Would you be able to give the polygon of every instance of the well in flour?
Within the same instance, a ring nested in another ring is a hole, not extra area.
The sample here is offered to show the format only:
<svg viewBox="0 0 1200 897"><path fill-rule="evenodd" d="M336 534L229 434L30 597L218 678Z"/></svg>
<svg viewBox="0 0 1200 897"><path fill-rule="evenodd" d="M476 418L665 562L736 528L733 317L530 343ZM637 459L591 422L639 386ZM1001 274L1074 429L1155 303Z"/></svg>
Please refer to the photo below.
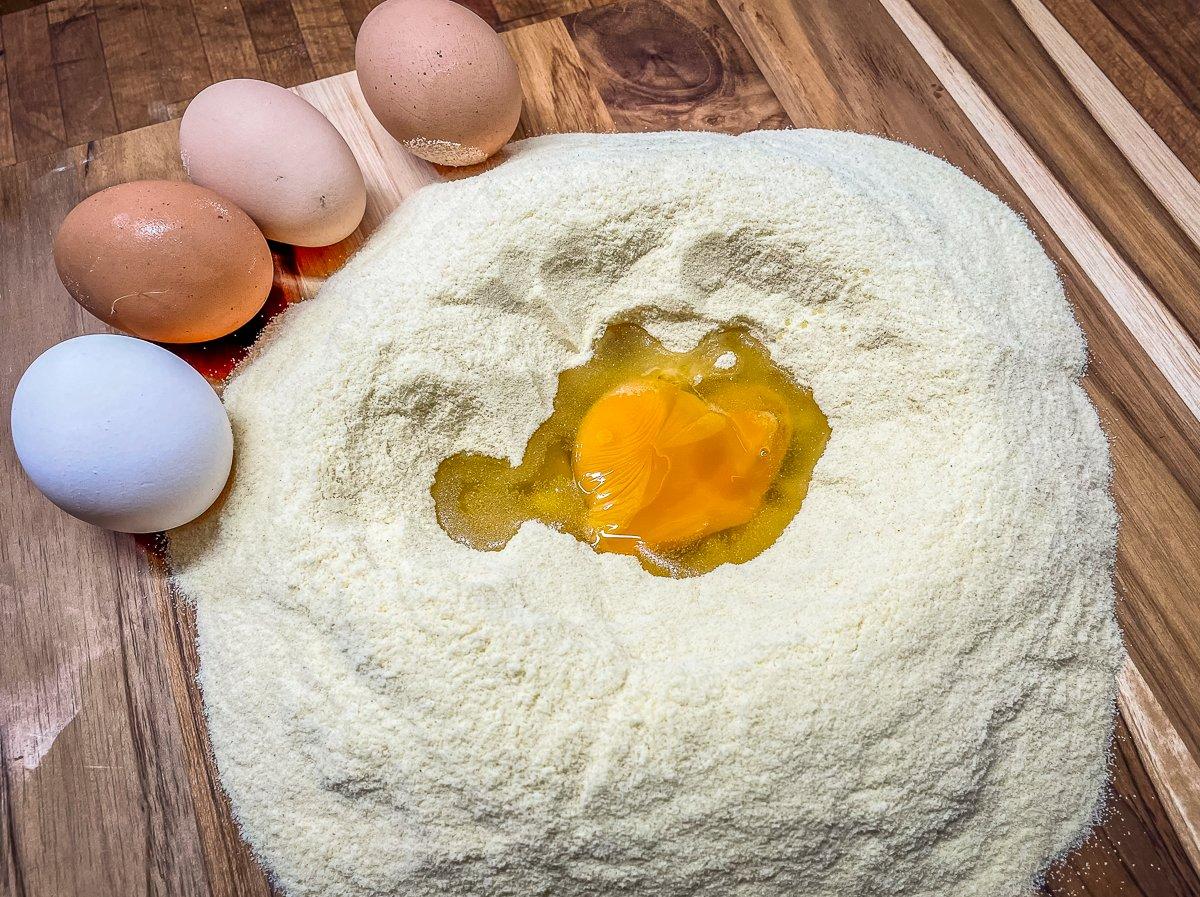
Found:
<svg viewBox="0 0 1200 897"><path fill-rule="evenodd" d="M537 520L573 535L596 550L636 555L647 570L663 576L697 576L725 563L744 563L769 548L799 510L815 465L830 435L828 422L808 390L802 389L771 361L765 346L738 328L713 331L688 352L671 352L636 324L608 324L586 363L560 373L552 412L530 437L519 464L472 452L458 453L440 463L431 488L439 522L451 537L479 550L501 550L526 521Z"/></svg>

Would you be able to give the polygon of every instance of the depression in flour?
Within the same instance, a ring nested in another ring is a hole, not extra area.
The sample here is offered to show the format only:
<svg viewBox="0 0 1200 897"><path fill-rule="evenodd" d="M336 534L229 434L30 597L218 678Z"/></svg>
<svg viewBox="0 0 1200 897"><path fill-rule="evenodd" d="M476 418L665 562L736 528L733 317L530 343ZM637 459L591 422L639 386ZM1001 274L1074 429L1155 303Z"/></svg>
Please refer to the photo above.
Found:
<svg viewBox="0 0 1200 897"><path fill-rule="evenodd" d="M1104 792L1120 648L1111 575L1116 531L1106 440L1080 383L1086 350L1052 265L1022 221L986 190L935 158L889 141L843 133L797 131L743 135L556 136L519 143L496 169L463 181L427 187L406 202L314 300L291 309L224 393L237 442L234 480L222 507L170 536L177 585L197 606L203 690L217 762L244 835L289 895L399 895L1018 895L1089 827ZM575 538L532 521L500 552L477 551L451 540L437 523L429 486L440 461L461 450L518 460L529 436L550 411L558 372L583 362L598 334L612 321L635 321L677 351L721 325L745 324L797 382L811 388L833 430L801 509L776 542L755 559L685 580L652 576L631 557L596 553Z"/></svg>

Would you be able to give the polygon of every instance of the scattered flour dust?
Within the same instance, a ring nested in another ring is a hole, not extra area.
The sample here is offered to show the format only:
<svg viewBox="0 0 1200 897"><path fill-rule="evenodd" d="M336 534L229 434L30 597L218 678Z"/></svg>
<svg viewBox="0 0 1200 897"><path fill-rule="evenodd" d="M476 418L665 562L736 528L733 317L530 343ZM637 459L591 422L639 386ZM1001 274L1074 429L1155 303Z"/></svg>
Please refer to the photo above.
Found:
<svg viewBox="0 0 1200 897"><path fill-rule="evenodd" d="M178 586L197 603L203 688L218 766L246 838L291 896L453 895L698 897L1024 894L1054 855L1074 844L1093 820L1106 783L1116 670L1122 655L1112 583L1116 525L1105 436L1080 384L1086 349L1052 265L1020 219L983 188L932 156L877 138L812 130L744 135L553 136L516 144L511 159L476 178L421 189L312 301L291 309L224 394L237 438L236 476L223 508L170 535ZM467 449L519 459L528 437L550 411L559 371L582 362L606 321L635 320L679 350L720 324L745 322L799 382L811 385L834 430L801 511L775 545L753 561L682 581L649 576L632 557L596 554L573 538L531 522L498 554L455 544L438 527L428 487L440 460Z"/></svg>

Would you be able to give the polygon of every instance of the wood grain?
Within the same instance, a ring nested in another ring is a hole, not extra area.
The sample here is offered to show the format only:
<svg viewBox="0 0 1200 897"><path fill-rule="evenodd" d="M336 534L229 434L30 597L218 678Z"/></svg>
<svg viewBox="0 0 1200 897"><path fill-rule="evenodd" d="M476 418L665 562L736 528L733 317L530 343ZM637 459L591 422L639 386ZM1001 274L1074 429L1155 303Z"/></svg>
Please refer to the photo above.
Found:
<svg viewBox="0 0 1200 897"><path fill-rule="evenodd" d="M1118 475L1115 489L1125 517L1121 546L1122 617L1136 659L1152 669L1156 694L1175 698L1173 721L1195 721L1195 707L1178 702L1191 690L1198 658L1194 637L1180 624L1192 611L1190 597L1200 576L1193 558L1200 527L1197 457L1200 434L1188 403L1173 388L1129 329L1024 188L1048 186L1014 174L985 139L1001 122L970 119L959 104L973 98L938 76L956 73L946 66L936 73L926 60L938 60L935 49L892 23L873 19L871 2L747 8L730 0L723 5L796 124L864 130L904 140L948 159L998 193L1025 215L1061 265L1068 291L1088 335L1095 360L1087 385L1113 438ZM1188 893L1189 886L1158 853L1162 844L1182 854L1179 838L1169 829L1161 841L1113 837L1102 827L1097 841L1119 850L1103 869L1137 867L1144 878L1122 877L1119 885L1130 893ZM1099 878L1101 867L1083 856L1069 865L1070 883L1057 892L1068 893L1082 881L1096 893L1120 893L1113 881ZM1146 869L1160 869L1162 879L1144 888ZM1158 662L1166 654L1182 659L1173 671ZM1155 481L1153 500L1148 498L1146 482ZM1121 797L1137 803L1142 799L1122 792ZM1195 350L1189 340L1179 351ZM824 78L809 76L818 67Z"/></svg>
<svg viewBox="0 0 1200 897"><path fill-rule="evenodd" d="M926 21L952 56L959 60L1113 246L1145 280L1194 339L1200 336L1200 305L1190 300L1200 279L1200 247L1192 244L1089 111L1013 5L976 0L914 0L913 8Z"/></svg>
<svg viewBox="0 0 1200 897"><path fill-rule="evenodd" d="M46 7L37 7L6 16L2 23L12 128L17 159L30 159L61 149L67 145L61 103L54 71Z"/></svg>
<svg viewBox="0 0 1200 897"><path fill-rule="evenodd" d="M354 36L340 5L323 0L293 0L292 4L315 74L319 79L349 71L354 68Z"/></svg>
<svg viewBox="0 0 1200 897"><path fill-rule="evenodd" d="M92 0L54 0L46 6L53 63L63 117L66 142L74 145L114 134L118 128L104 61L98 26Z"/></svg>
<svg viewBox="0 0 1200 897"><path fill-rule="evenodd" d="M1170 74L1160 71L1154 60L1140 51L1132 36L1128 35L1091 0L1047 0L1047 7L1085 53L1101 70L1194 175L1200 175L1200 109L1194 96L1181 94L1172 82ZM1181 88L1194 88L1195 71ZM1143 18L1152 20L1148 10ZM1156 37L1154 43L1159 44L1162 40Z"/></svg>
<svg viewBox="0 0 1200 897"><path fill-rule="evenodd" d="M242 9L263 79L288 87L313 80L316 76L292 3L280 3L275 0L241 0Z"/></svg>
<svg viewBox="0 0 1200 897"><path fill-rule="evenodd" d="M526 27L504 34L504 40L517 62L524 93L524 100L517 137L525 137L576 130L606 132L614 130L613 122L590 75L585 71L578 51L562 21L555 19Z"/></svg>
<svg viewBox="0 0 1200 897"><path fill-rule="evenodd" d="M566 17L565 25L592 73L615 126L622 131L660 130L665 122L681 130L716 130L732 133L788 126L787 115L714 0L685 0L669 4L647 0L631 0L625 3L590 9Z"/></svg>
<svg viewBox="0 0 1200 897"><path fill-rule="evenodd" d="M1200 109L1200 80L1196 77L1200 68L1200 18L1194 0L1097 0L1097 5L1135 50L1139 52L1194 112Z"/></svg>
<svg viewBox="0 0 1200 897"><path fill-rule="evenodd" d="M123 131L142 127L162 120L166 106L161 81L162 73L155 61L153 33L142 5L121 0L94 0L94 8L97 19L110 91L119 129Z"/></svg>
<svg viewBox="0 0 1200 897"><path fill-rule="evenodd" d="M157 67L161 106L155 109L154 121L162 121L180 116L188 101L213 81L196 18L190 3L182 4L174 0L141 0L147 27L154 36L155 63Z"/></svg>
<svg viewBox="0 0 1200 897"><path fill-rule="evenodd" d="M7 66L3 38L3 28L0 26L0 167L14 164L17 160L13 137L8 88Z"/></svg>
<svg viewBox="0 0 1200 897"><path fill-rule="evenodd" d="M801 126L852 128L902 139L949 158L1023 212L1058 262L1094 355L1087 386L1114 441L1117 498L1124 517L1117 579L1124 597L1120 611L1135 665L1123 675L1111 814L1084 846L1051 873L1045 892L1056 895L1196 895L1200 646L1194 597L1200 588L1200 431L1189 364L1196 345L1140 262L1148 243L1120 243L1076 189L992 93L1004 85L977 77L907 0L780 0L656 3L634 0L608 11L590 8L504 36L519 65L527 99L521 133L622 128ZM0 628L18 649L0 657L0 893L32 897L67 894L125 897L165 894L267 897L266 877L240 842L210 757L195 676L194 621L189 607L168 594L161 569L128 539L99 533L51 509L19 475L6 432L0 435ZM48 262L49 237L69 206L93 190L132 177L179 177L175 121L23 161L0 172L0 337L4 362L0 400L7 400L18 373L43 347L98 327L63 295ZM401 198L441 174L403 152L370 117L352 74L297 88L346 134L368 180L369 206L360 231L334 248L277 252L277 289L287 298L310 297ZM1076 91L1096 88L1094 71L1079 69L1075 51L1024 0L1001 18L1033 49L1039 78L1076 96L1073 107L1127 164L1104 172L1157 207L1157 219L1188 235L1149 183L1154 177L1121 128L1105 127ZM195 30L209 73L264 67L260 47L294 46L295 32L252 29L246 18L265 13L247 0L195 0ZM306 54L315 71L318 45L333 47L319 64L335 67L348 49L337 14L322 9L291 5ZM106 52L148 25L148 5L95 0L96 25ZM166 80L112 88L115 115L177 115ZM535 17L555 7L477 3L495 26L518 10ZM354 33L372 0L341 0L344 29ZM0 30L7 50L8 18Z"/></svg>
<svg viewBox="0 0 1200 897"><path fill-rule="evenodd" d="M260 60L240 0L192 0L193 10L213 82L234 78L263 78L264 65L269 68L271 64L268 60Z"/></svg>

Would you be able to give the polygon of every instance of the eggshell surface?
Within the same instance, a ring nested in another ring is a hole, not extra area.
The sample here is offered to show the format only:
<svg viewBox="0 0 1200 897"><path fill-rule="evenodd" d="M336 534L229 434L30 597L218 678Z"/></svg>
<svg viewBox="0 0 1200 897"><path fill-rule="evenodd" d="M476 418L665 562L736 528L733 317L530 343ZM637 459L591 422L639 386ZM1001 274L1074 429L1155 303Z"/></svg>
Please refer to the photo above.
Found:
<svg viewBox="0 0 1200 897"><path fill-rule="evenodd" d="M517 68L499 36L473 12L449 0L386 0L369 14L360 28L355 54L358 79L366 101L381 124L412 153L434 163L457 166L481 163L510 140L520 117L522 94Z"/></svg>
<svg viewBox="0 0 1200 897"><path fill-rule="evenodd" d="M155 344L113 334L95 334L67 340L42 353L26 370L15 391L11 411L12 437L19 461L34 484L53 503L75 517L108 529L139 534L178 527L202 514L219 497L231 470L234 439L224 407L211 386L184 361Z"/></svg>
<svg viewBox="0 0 1200 897"><path fill-rule="evenodd" d="M255 221L267 238L300 246L325 246L340 241L356 230L365 209L366 191L360 168L344 138L321 112L296 94L272 83L250 79L232 79L207 87L191 101L182 119L179 140L182 160L191 180L232 200Z"/></svg>
<svg viewBox="0 0 1200 897"><path fill-rule="evenodd" d="M263 305L272 287L273 267L269 246L255 223L232 202L206 188L181 181L138 181L110 187L84 200L67 215L54 240L54 257L59 276L70 294L89 312L112 326L143 338L170 343L200 342L224 336L249 321Z"/></svg>

